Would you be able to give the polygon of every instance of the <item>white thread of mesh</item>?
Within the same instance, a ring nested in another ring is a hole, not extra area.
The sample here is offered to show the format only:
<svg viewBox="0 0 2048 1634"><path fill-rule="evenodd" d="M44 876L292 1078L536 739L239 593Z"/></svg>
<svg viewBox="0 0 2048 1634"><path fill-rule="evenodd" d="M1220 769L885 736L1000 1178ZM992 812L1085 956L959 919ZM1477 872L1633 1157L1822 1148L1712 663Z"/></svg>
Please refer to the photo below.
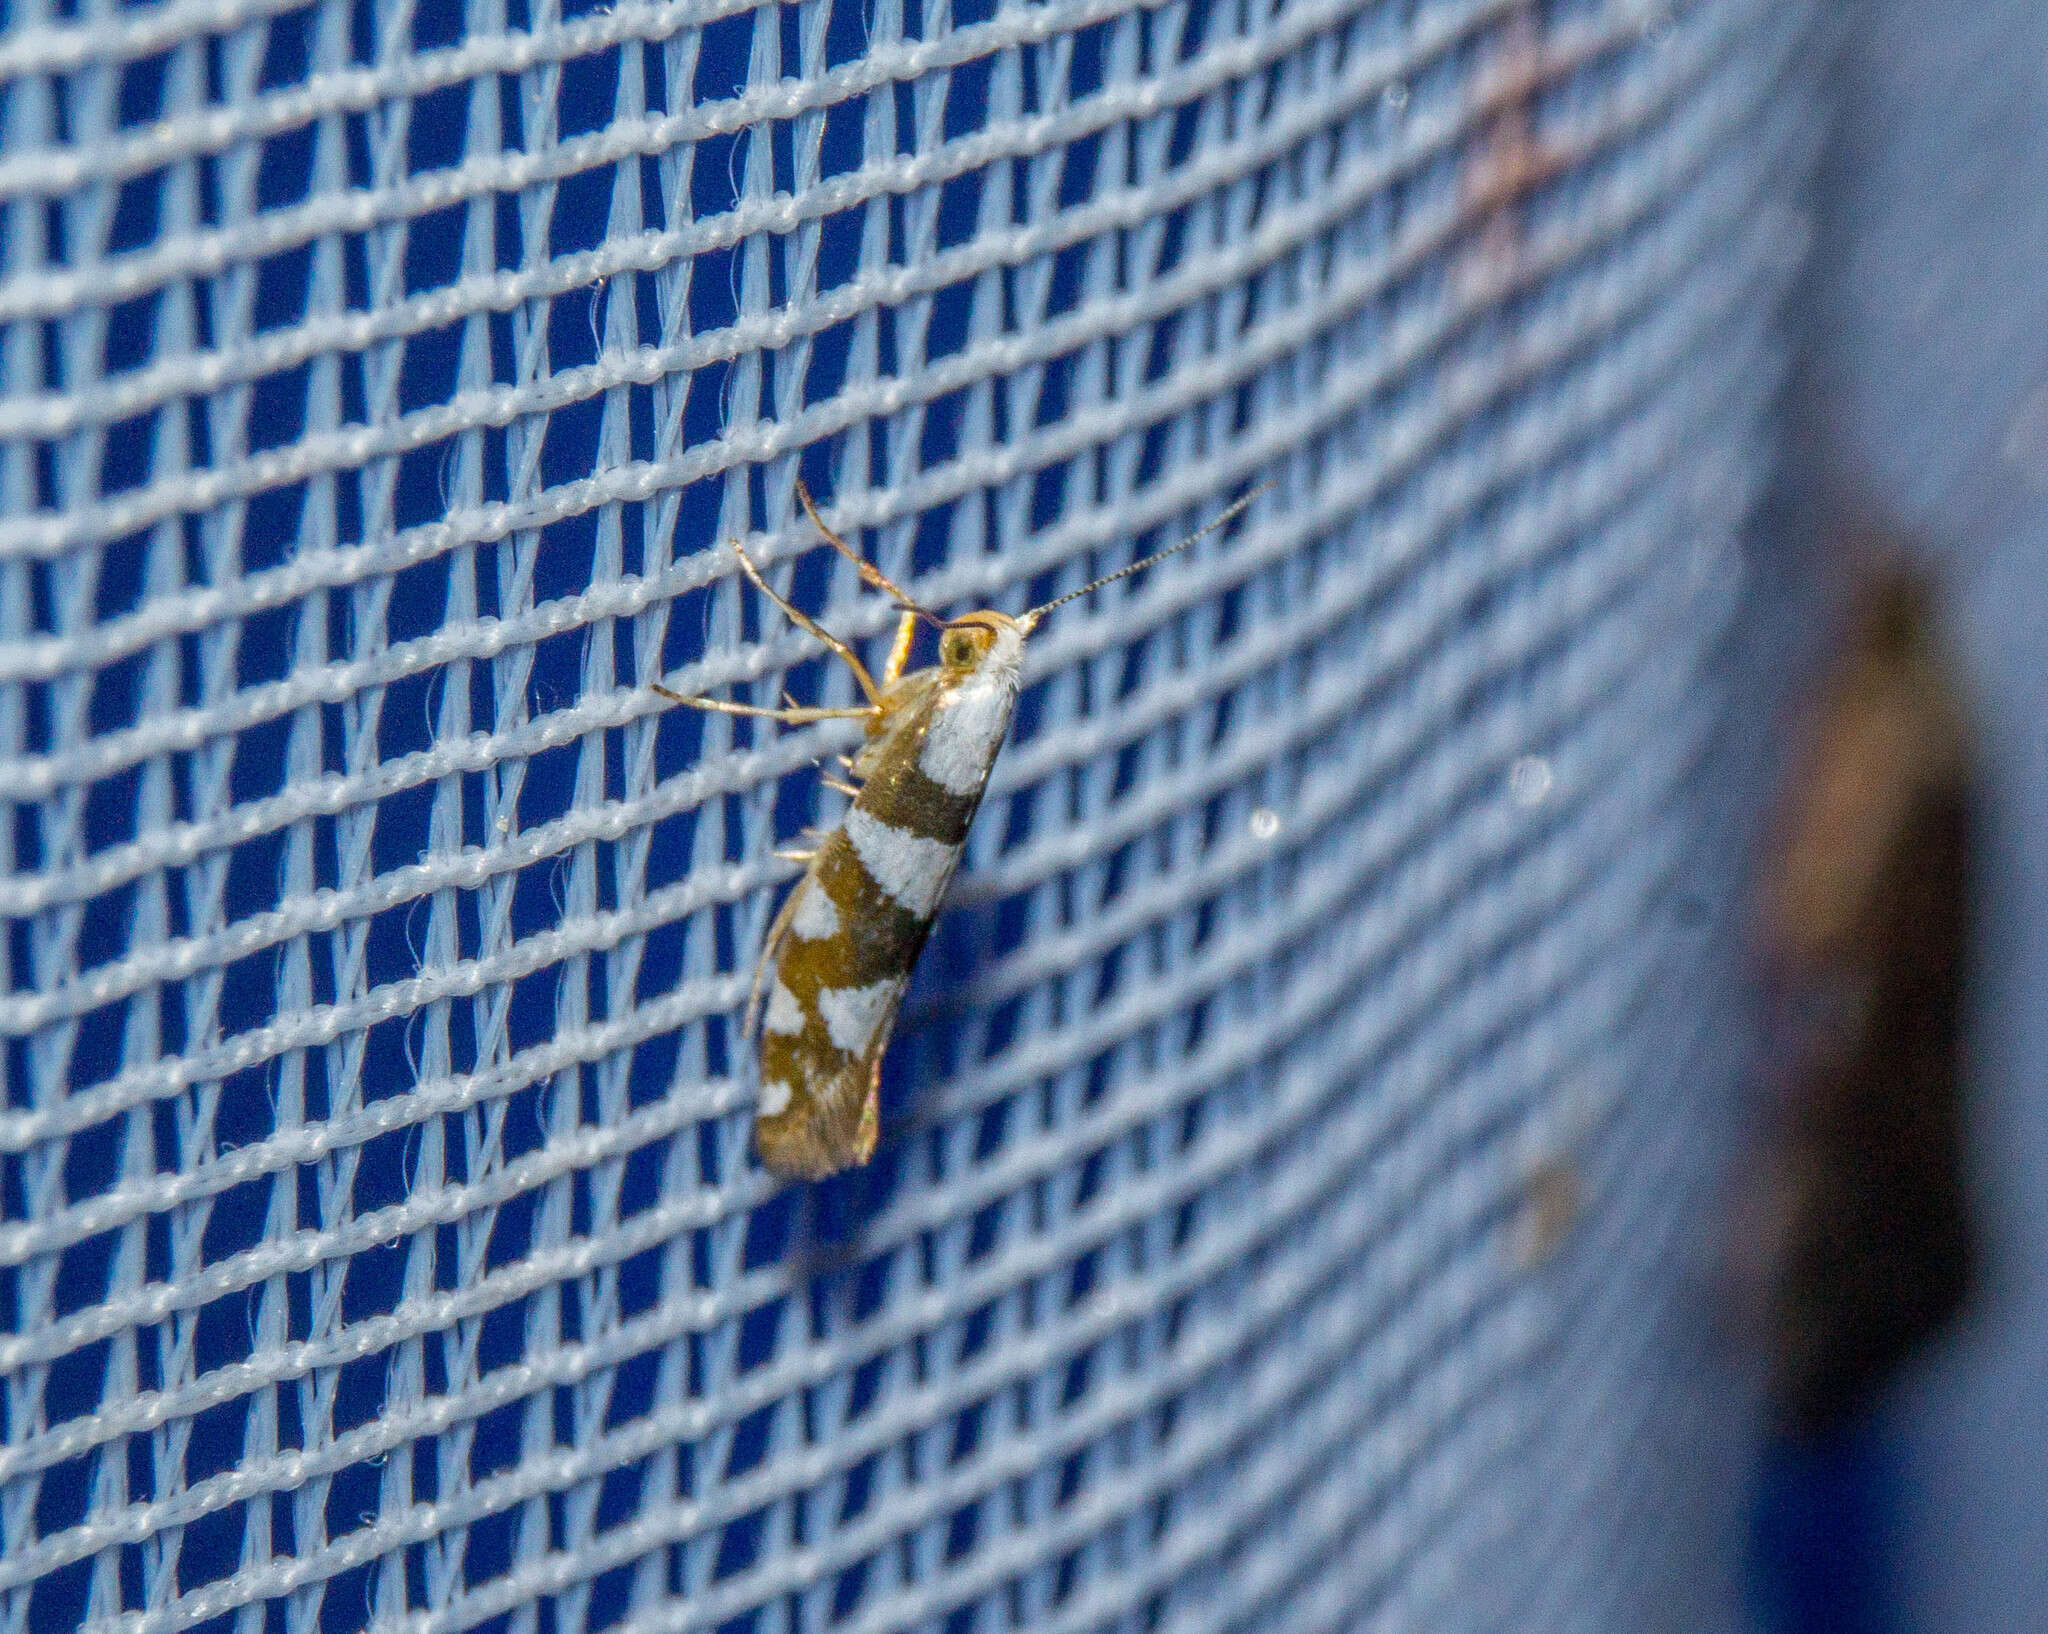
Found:
<svg viewBox="0 0 2048 1634"><path fill-rule="evenodd" d="M1768 464L1782 300L1813 137L1805 9L1753 0L1001 0L642 0L566 15L556 2L96 1L19 7L0 36L0 798L8 802L0 1176L0 1631L111 1634L531 1631L1456 1628L1705 1626L1710 1449L1731 1443L1687 1308L1691 1252L1741 1051L1722 929L1672 909L1731 880L1743 761L1722 746L1741 533ZM890 1065L884 1152L867 1174L806 1190L757 1171L732 1019L834 727L779 734L668 709L646 686L848 698L802 637L751 610L720 542L741 536L840 631L873 642L895 616L813 546L791 497L801 469L879 560L933 602L1022 606L1179 535L1269 476L1244 525L1055 619ZM1563 1161L1585 1202L1552 1260L1525 1263L1530 1176Z"/></svg>

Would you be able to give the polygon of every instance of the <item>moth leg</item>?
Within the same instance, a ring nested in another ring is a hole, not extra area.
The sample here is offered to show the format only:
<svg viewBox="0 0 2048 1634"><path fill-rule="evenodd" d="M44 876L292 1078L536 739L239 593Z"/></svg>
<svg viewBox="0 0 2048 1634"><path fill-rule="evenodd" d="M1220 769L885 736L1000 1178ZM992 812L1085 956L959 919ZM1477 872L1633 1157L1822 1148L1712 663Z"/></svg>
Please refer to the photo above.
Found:
<svg viewBox="0 0 2048 1634"><path fill-rule="evenodd" d="M821 776L820 781L824 786L853 798L857 798L861 792L859 788L845 781L828 776Z"/></svg>
<svg viewBox="0 0 2048 1634"><path fill-rule="evenodd" d="M916 614L931 618L934 623L941 622L917 605L912 598L825 524L805 484L799 478L795 484L795 491L807 515L825 542L853 563L863 582L890 595L908 609L915 609Z"/></svg>
<svg viewBox="0 0 2048 1634"><path fill-rule="evenodd" d="M850 646L831 634L775 591L736 540L732 548L749 580L795 624L836 653L850 668L863 691L873 704L880 704L881 692L871 674Z"/></svg>
<svg viewBox="0 0 2048 1634"><path fill-rule="evenodd" d="M806 826L797 837L803 845L775 851L773 855L786 860L808 863L813 859L829 835L815 826Z"/></svg>
<svg viewBox="0 0 2048 1634"><path fill-rule="evenodd" d="M866 719L875 713L874 706L838 708L814 707L768 707L743 704L705 697L685 696L659 683L650 683L650 689L671 702L706 710L737 715L770 718L792 724L801 724L827 719Z"/></svg>
<svg viewBox="0 0 2048 1634"><path fill-rule="evenodd" d="M913 640L920 614L906 610L901 616L883 672L882 681L885 688L899 679L906 669L910 657Z"/></svg>

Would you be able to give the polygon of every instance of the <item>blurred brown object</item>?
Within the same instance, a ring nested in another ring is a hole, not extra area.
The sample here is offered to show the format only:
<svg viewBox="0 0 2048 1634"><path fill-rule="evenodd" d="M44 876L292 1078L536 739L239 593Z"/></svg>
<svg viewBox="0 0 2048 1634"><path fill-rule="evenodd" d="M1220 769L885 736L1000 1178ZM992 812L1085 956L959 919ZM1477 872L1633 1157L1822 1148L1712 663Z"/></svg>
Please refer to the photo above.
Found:
<svg viewBox="0 0 2048 1634"><path fill-rule="evenodd" d="M1763 880L1758 933L1782 1033L1781 1126L1768 1164L1776 1246L1767 1292L1772 1399L1782 1427L1795 1434L1827 1431L1864 1409L1910 1351L1951 1317L1967 1296L1976 1262L1961 1169L1962 1020L1969 921L1971 774L1965 718L1950 682L1927 586L1893 558L1866 569L1838 654L1822 676Z"/></svg>

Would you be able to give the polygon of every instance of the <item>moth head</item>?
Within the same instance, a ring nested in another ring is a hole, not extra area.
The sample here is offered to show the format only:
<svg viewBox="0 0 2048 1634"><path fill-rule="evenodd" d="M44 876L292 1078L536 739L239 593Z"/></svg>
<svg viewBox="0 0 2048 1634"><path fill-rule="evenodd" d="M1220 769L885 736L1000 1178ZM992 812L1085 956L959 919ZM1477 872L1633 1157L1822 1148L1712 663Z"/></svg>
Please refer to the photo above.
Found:
<svg viewBox="0 0 2048 1634"><path fill-rule="evenodd" d="M948 675L959 677L974 673L993 648L1001 629L1015 626L1017 622L1000 613L984 611L966 615L944 625L940 640L940 665Z"/></svg>

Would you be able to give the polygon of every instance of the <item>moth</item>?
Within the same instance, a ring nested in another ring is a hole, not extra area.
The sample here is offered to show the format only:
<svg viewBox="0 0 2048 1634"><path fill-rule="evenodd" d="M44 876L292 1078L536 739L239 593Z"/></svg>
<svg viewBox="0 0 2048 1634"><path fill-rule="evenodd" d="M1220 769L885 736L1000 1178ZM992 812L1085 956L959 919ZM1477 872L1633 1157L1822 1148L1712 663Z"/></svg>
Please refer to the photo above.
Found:
<svg viewBox="0 0 2048 1634"><path fill-rule="evenodd" d="M866 701L854 707L768 707L652 689L679 705L794 724L845 718L865 722L863 745L843 763L851 781L826 780L853 798L839 825L807 851L783 853L807 864L768 931L747 1004L742 1036L760 1038L756 1144L766 1168L788 1178L820 1178L869 1161L878 1139L880 1065L902 1001L1013 719L1027 638L1053 610L1172 555L1237 517L1260 490L1247 493L1206 526L1175 545L1017 616L986 608L947 620L917 602L828 527L800 482L796 494L823 541L853 562L863 583L890 596L902 613L881 676L873 676L854 651L777 593L737 541L731 547L753 587L849 667ZM938 663L907 670L920 622L939 631Z"/></svg>
<svg viewBox="0 0 2048 1634"><path fill-rule="evenodd" d="M1745 1267L1763 1298L1771 1403L1782 1424L1798 1435L1833 1434L1862 1416L1912 1352L1957 1315L1978 1277L1982 1243L1965 1167L1975 856L1979 777L1969 717L1943 636L1935 587L1906 567L1906 546L1880 525L1854 525L1838 546L1857 577L1842 640L1812 686L1793 777L1781 794L1772 844L1763 859L1753 932L1777 1045L1769 1136L1754 1160Z"/></svg>

